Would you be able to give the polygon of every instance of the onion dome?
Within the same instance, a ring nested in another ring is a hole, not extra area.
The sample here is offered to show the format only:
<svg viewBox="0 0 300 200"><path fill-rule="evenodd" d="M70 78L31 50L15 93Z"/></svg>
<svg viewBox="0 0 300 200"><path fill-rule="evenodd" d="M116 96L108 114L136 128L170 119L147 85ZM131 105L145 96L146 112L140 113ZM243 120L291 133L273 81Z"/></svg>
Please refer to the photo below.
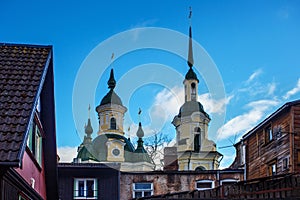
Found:
<svg viewBox="0 0 300 200"><path fill-rule="evenodd" d="M110 88L110 91L105 95L101 101L100 106L102 105L109 104L113 104L122 105L122 102L120 98L114 91L114 89L116 85L116 81L114 77L114 73L112 68L111 70L110 75L110 77L107 83L108 84L108 88Z"/></svg>
<svg viewBox="0 0 300 200"><path fill-rule="evenodd" d="M139 126L136 134L138 138L142 138L144 136L144 132L141 125L141 122L139 122Z"/></svg>

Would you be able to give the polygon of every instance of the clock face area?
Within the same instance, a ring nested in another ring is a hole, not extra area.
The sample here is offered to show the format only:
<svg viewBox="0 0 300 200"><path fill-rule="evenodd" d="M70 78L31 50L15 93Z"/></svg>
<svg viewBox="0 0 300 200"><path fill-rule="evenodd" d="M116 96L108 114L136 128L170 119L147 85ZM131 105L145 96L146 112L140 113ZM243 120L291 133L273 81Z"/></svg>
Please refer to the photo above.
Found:
<svg viewBox="0 0 300 200"><path fill-rule="evenodd" d="M119 156L120 154L120 150L116 148L115 147L112 151L112 154L115 156Z"/></svg>

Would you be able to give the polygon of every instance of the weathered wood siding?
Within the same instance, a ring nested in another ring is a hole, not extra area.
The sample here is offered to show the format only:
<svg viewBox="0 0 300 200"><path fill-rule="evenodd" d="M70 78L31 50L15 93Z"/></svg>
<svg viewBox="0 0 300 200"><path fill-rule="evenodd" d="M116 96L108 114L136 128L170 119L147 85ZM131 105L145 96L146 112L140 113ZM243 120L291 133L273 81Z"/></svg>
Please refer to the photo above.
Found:
<svg viewBox="0 0 300 200"><path fill-rule="evenodd" d="M294 171L296 172L300 172L300 164L298 158L298 153L300 153L300 105L295 105L292 110L293 122L294 122L291 130L293 134L294 139L293 143L294 143L293 163Z"/></svg>
<svg viewBox="0 0 300 200"><path fill-rule="evenodd" d="M258 178L270 175L268 168L271 163L276 163L276 174L288 173L292 171L291 162L290 163L291 155L290 157L291 149L290 140L293 135L289 133L291 133L291 128L292 120L291 109L287 109L274 117L250 135L245 139L246 149L246 169L247 179L251 179ZM264 130L270 125L272 129L273 139L270 141L267 140L267 134ZM287 169L283 169L283 159L288 158L289 163ZM281 131L279 133L279 126Z"/></svg>

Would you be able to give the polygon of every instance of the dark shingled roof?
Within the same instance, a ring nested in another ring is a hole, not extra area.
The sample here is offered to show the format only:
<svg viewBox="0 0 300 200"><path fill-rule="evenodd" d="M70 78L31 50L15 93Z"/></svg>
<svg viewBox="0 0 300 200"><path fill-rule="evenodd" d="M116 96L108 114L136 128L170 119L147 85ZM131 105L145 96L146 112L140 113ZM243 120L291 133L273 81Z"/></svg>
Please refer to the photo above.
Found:
<svg viewBox="0 0 300 200"><path fill-rule="evenodd" d="M26 146L26 142L30 121L34 115L34 111L41 88L51 56L51 46L16 45L12 44L6 44L0 43L0 165L19 165L23 155Z"/></svg>

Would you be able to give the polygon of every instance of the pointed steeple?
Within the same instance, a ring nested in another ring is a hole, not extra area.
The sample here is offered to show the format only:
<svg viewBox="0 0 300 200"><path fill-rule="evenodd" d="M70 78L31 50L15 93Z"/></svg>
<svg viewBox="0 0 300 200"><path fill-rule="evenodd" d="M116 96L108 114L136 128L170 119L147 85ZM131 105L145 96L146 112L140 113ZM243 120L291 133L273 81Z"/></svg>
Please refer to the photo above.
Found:
<svg viewBox="0 0 300 200"><path fill-rule="evenodd" d="M192 38L192 26L191 24L192 10L190 6L189 21L190 21L189 32L189 45L188 54L188 58L187 62L190 68L192 67L194 63L193 56Z"/></svg>
<svg viewBox="0 0 300 200"><path fill-rule="evenodd" d="M110 77L107 83L109 87L107 88L110 88L112 91L114 89L116 85L116 81L114 77L114 73L112 68L111 70L110 75Z"/></svg>
<svg viewBox="0 0 300 200"><path fill-rule="evenodd" d="M86 136L84 136L84 140L83 143L84 145L89 144L91 144L92 140L91 134L93 133L93 129L91 124L90 115L90 106L89 104L88 111L88 122L86 126L85 124L85 132Z"/></svg>
<svg viewBox="0 0 300 200"><path fill-rule="evenodd" d="M146 162L151 163L151 160L148 154L143 145L144 142L142 138L144 137L144 132L142 128L141 122L139 122L139 126L136 134L139 139L138 139L137 143L137 147L135 151L134 150L135 156L135 161L137 162L141 162L145 161Z"/></svg>
<svg viewBox="0 0 300 200"><path fill-rule="evenodd" d="M194 64L193 55L192 39L192 28L190 24L189 31L189 41L188 56L188 60L187 62L189 67L192 68L193 64Z"/></svg>
<svg viewBox="0 0 300 200"><path fill-rule="evenodd" d="M192 23L191 25L192 10L190 6L189 21L190 21L189 32L189 41L188 52L188 56L187 63L190 68L187 73L185 77L185 79L190 80L197 80L198 83L199 81L196 74L193 70L192 68L194 64L193 53L192 36Z"/></svg>

